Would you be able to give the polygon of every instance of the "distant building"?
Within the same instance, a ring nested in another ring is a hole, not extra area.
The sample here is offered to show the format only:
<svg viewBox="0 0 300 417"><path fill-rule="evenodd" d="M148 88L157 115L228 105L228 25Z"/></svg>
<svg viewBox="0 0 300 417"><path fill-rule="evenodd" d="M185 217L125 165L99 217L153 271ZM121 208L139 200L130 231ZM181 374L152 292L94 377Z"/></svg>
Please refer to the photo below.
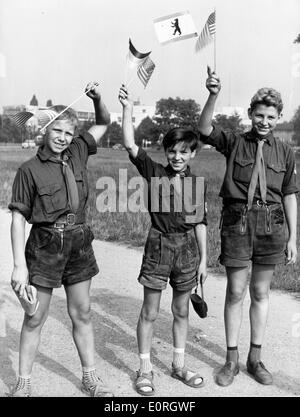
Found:
<svg viewBox="0 0 300 417"><path fill-rule="evenodd" d="M30 102L30 106L34 106L37 107L38 105L38 101L35 95L36 94L34 94Z"/></svg>
<svg viewBox="0 0 300 417"><path fill-rule="evenodd" d="M148 117L152 119L155 113L156 106L144 105L139 104L139 100L138 102L134 102L133 113L132 120L134 128L138 127L142 120ZM121 112L119 113L111 113L111 122L115 122L119 124L120 126L122 123L122 114Z"/></svg>

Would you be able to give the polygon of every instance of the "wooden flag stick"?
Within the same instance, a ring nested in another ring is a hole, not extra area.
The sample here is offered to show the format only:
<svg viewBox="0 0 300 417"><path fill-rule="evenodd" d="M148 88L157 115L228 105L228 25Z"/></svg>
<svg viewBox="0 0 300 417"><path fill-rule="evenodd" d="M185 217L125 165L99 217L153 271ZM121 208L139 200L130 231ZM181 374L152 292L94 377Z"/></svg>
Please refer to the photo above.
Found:
<svg viewBox="0 0 300 417"><path fill-rule="evenodd" d="M216 8L214 8L215 22L215 26L214 41L214 71L215 73L217 68L216 63L217 65L216 56Z"/></svg>
<svg viewBox="0 0 300 417"><path fill-rule="evenodd" d="M133 75L132 78L131 78L126 86L127 88L133 83L135 79L135 75Z"/></svg>
<svg viewBox="0 0 300 417"><path fill-rule="evenodd" d="M55 120L68 109L78 101L85 95L93 88L94 88L94 85L91 87L86 91L82 94L69 105L63 110L47 123L41 130L41 132L43 131Z"/></svg>

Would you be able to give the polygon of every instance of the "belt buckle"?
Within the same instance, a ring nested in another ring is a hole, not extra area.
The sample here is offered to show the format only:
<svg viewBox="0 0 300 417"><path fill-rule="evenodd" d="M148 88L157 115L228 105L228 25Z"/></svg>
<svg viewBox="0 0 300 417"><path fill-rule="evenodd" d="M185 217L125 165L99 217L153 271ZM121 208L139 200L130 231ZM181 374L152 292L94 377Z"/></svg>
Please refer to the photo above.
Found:
<svg viewBox="0 0 300 417"><path fill-rule="evenodd" d="M56 230L57 229L61 231L64 230L65 224L57 222L53 224L53 226Z"/></svg>
<svg viewBox="0 0 300 417"><path fill-rule="evenodd" d="M68 213L66 217L66 221L67 225L75 225L75 214L73 213Z"/></svg>
<svg viewBox="0 0 300 417"><path fill-rule="evenodd" d="M262 200L257 200L256 202L257 206L262 207L263 207L264 204Z"/></svg>

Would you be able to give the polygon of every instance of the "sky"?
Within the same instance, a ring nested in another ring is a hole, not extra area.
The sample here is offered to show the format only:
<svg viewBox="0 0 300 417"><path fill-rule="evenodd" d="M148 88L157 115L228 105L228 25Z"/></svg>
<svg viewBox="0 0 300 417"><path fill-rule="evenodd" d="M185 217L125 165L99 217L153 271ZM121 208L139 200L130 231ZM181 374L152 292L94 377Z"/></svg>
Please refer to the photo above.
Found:
<svg viewBox="0 0 300 417"><path fill-rule="evenodd" d="M258 88L266 86L275 88L281 92L284 103L283 120L289 120L300 105L300 43L294 44L294 40L300 32L300 0L107 0L0 0L0 107L7 105L28 104L34 93L42 107L49 98L55 104L69 104L82 94L88 81L96 81L100 83L103 100L111 112L121 112L121 106L118 101L118 90L124 79L129 37L140 52L152 51L150 56L157 66L146 88L137 80L132 83L133 95L145 105L154 105L160 98L177 97L185 99L193 99L203 107L208 93L205 87L207 65L214 65L214 46L213 42L199 53L195 52L196 37L164 45L158 43L152 19L182 11L189 11L200 34L210 13L216 8L216 71L221 78L222 88L216 107L230 106L248 107L251 98ZM84 95L73 107L78 110L93 110L92 102Z"/></svg>

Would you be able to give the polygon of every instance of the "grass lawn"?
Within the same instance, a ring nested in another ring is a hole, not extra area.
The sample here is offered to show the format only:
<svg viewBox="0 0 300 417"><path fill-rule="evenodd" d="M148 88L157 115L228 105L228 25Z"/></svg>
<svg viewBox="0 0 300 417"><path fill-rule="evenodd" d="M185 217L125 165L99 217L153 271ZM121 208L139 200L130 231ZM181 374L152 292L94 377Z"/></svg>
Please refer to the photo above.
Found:
<svg viewBox="0 0 300 417"><path fill-rule="evenodd" d="M120 151L104 148L100 148L97 155L90 158L88 163L89 173L90 194L87 214L88 222L92 225L96 239L122 242L141 247L145 242L150 222L148 213L112 212L99 213L96 206L97 198L102 191L96 188L97 180L105 176L115 178L117 185L121 170L127 169L128 180L139 175L136 168L130 162L126 151ZM224 268L218 264L218 259L220 248L219 223L221 206L221 200L218 195L225 172L225 158L214 150L201 150L191 163L192 173L205 177L208 185L207 195L208 205L208 226L207 230L208 242L208 266L217 272L224 272ZM26 149L17 146L12 147L0 146L0 169L1 177L0 206L6 207L10 200L11 188L15 173L19 165L24 161L35 155L36 150ZM294 291L300 291L300 280L298 279L300 270L300 261L293 267L278 266L272 287ZM164 151L148 150L149 155L158 162L165 163ZM300 172L300 155L296 153L298 172ZM298 236L300 236L300 223L298 219ZM128 191L129 195L135 191Z"/></svg>

